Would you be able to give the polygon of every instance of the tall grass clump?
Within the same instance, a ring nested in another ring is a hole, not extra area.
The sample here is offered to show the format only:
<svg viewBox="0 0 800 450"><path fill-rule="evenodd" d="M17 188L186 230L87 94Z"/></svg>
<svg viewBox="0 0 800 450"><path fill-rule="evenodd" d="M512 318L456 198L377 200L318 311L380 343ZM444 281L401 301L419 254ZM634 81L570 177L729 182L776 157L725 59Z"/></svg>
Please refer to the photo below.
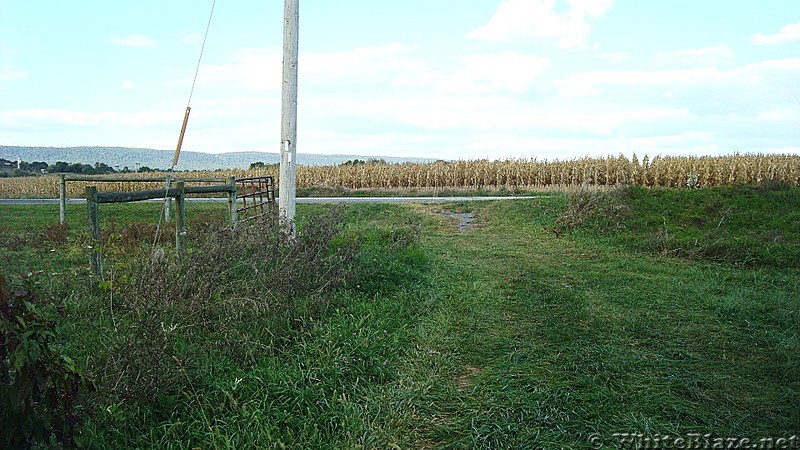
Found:
<svg viewBox="0 0 800 450"><path fill-rule="evenodd" d="M118 285L108 287L117 291L115 326L126 328L109 355L104 373L108 386L116 394L154 403L162 395L176 394L185 381L184 368L192 364L193 351L180 351L178 344L199 346L223 354L240 364L252 364L261 354L274 352L287 344L289 329L297 324L297 318L317 316L326 309L339 289L345 287L357 273L355 262L360 246L360 240L343 236L341 209L331 209L300 228L294 238L285 233L274 216L265 216L258 221L233 228L223 227L195 240L186 256L161 251L141 256L128 274L117 274Z"/></svg>
<svg viewBox="0 0 800 450"><path fill-rule="evenodd" d="M417 248L417 231L411 227L374 224L346 225L344 207L310 209L300 220L295 237L285 233L273 214L235 227L210 225L204 234L193 232L185 256L167 248L128 257L129 261L117 261L102 283L90 293L74 291L72 302L75 313L68 330L70 351L96 374L96 419L85 428L81 443L91 444L140 435L158 423L173 423L176 417L197 417L239 413L239 409L227 410L229 400L219 386L226 375L262 373L266 377L284 377L271 369L289 363L331 314L342 315L355 299L372 298L393 289L392 285L408 282L424 265L424 255ZM339 360L345 375L363 379L383 379L386 367L383 347L377 346L378 356L343 354ZM276 417L286 413L289 406L273 409L266 407L260 414ZM293 430L291 423L265 423L275 429ZM323 408L325 399L317 396L310 401L315 408ZM379 346L386 330L380 331L372 341ZM328 386L324 382L314 389L324 392ZM202 418L201 429L214 425ZM141 247L127 247L131 253L146 248ZM113 256L124 259L124 252ZM107 430L118 430L114 437Z"/></svg>
<svg viewBox="0 0 800 450"><path fill-rule="evenodd" d="M565 209L555 221L554 231L558 237L566 231L570 231L590 220L598 226L602 224L603 228L607 230L620 230L625 228L624 220L631 212L625 198L629 195L630 187L621 187L611 190L599 190L583 187L567 194L567 203Z"/></svg>

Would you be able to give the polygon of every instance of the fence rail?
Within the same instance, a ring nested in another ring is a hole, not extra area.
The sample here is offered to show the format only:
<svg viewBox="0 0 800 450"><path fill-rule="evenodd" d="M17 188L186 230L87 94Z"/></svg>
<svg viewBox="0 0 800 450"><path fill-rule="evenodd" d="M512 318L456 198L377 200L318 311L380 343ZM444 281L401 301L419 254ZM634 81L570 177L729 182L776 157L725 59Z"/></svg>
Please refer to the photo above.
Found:
<svg viewBox="0 0 800 450"><path fill-rule="evenodd" d="M60 216L61 224L66 224L66 182L71 181L128 182L143 182L164 181L167 186L175 186L168 189L145 190L130 192L99 192L96 185L87 186L85 190L91 245L91 253L90 260L92 272L97 276L103 276L103 265L100 244L99 205L107 203L123 203L157 199L176 199L176 250L181 253L185 251L186 239L185 199L188 194L226 193L228 197L231 224L236 224L240 212L248 219L262 215L272 210L275 202L274 179L270 176L237 179L233 177L225 179L203 178L189 178L185 179L119 178L60 175ZM186 182L207 182L226 183L212 186L186 186ZM242 202L242 208L236 208L239 198ZM253 214L258 207L260 214ZM265 205L269 208L266 212Z"/></svg>
<svg viewBox="0 0 800 450"><path fill-rule="evenodd" d="M186 195L184 181L177 181L174 188L161 190L154 190L125 193L99 193L96 186L90 186L86 187L87 208L91 245L90 263L92 272L97 276L103 276L103 262L100 249L99 205L105 203L113 203L132 202L160 198L176 198L176 250L180 253L184 252L186 239L185 200Z"/></svg>
<svg viewBox="0 0 800 450"><path fill-rule="evenodd" d="M227 193L229 199L232 221L236 220L236 177L222 178L201 177L187 178L170 178L171 175L157 178L151 177L118 177L59 174L59 212L60 224L66 224L67 182L89 182L110 183L114 182L133 183L143 183L164 182L165 185L179 182L188 183L225 183L212 186L185 186L184 194L196 194ZM98 203L113 203L145 200L159 198L172 199L174 195L167 195L165 190L149 190L147 191L102 193L98 193L98 198L103 200ZM167 214L167 221L169 221L169 208Z"/></svg>
<svg viewBox="0 0 800 450"><path fill-rule="evenodd" d="M78 175L60 174L59 176L63 178L67 181L80 181L103 182L165 182L167 177L152 177L146 178L138 177L114 177L104 176ZM196 178L173 178L173 182L179 181L183 181L188 183L193 182L218 183L225 183L229 182L230 178L194 177Z"/></svg>

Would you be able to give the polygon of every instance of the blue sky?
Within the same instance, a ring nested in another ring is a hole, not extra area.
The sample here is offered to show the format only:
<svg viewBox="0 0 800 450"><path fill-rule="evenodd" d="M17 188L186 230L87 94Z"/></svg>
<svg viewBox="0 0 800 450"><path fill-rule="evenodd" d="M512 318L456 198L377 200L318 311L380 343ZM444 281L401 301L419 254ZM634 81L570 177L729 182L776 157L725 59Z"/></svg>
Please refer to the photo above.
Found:
<svg viewBox="0 0 800 450"><path fill-rule="evenodd" d="M341 1L301 0L298 152L446 158L566 158L624 153L714 155L741 152L800 153L800 0L465 0ZM57 146L82 145L175 148L212 1L0 0L0 145ZM283 2L279 0L218 0L192 104L192 114L183 149L204 152L279 151L281 51Z"/></svg>

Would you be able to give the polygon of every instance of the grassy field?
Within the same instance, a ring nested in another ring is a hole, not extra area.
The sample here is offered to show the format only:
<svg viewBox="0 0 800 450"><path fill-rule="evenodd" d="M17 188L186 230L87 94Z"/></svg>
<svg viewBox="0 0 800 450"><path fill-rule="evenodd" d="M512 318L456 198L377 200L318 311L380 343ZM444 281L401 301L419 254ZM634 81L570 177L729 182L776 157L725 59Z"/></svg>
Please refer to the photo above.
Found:
<svg viewBox="0 0 800 450"><path fill-rule="evenodd" d="M640 433L652 437L698 433L725 438L788 438L800 431L800 256L800 189L779 185L692 190L630 188L612 192L580 192L535 200L420 205L350 205L344 212L344 228L334 242L338 245L357 235L364 244L356 260L359 276L319 297L325 302L304 304L264 315L242 311L244 302L224 310L240 319L231 323L220 315L196 330L178 326L197 322L163 320L157 334L169 340L167 360L151 394L126 395L111 388L108 355L117 349L136 348L136 307L122 305L124 293L89 285L83 207L69 207L70 230L56 233L57 206L2 206L1 272L20 283L22 274L32 273L43 295L63 300L67 313L56 328L59 348L98 377L99 391L89 402L94 410L75 440L89 448L468 448L473 449L536 448L625 448L613 433ZM136 220L150 223L158 216L155 204L101 208L105 228L115 228L118 238L107 245L122 278L132 239L153 229L123 225ZM204 230L204 218L223 206L194 204L190 210L190 236ZM329 210L329 206L299 205L300 226L310 226ZM248 279L232 277L229 282L246 297ZM472 220L459 227L459 217ZM162 295L154 284L152 296Z"/></svg>

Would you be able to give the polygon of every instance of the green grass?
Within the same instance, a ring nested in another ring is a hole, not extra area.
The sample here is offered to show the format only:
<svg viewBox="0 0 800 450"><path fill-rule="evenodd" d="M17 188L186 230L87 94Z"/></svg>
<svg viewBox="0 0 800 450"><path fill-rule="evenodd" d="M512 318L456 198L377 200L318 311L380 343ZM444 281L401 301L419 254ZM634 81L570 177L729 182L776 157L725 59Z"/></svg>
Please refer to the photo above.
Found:
<svg viewBox="0 0 800 450"><path fill-rule="evenodd" d="M605 237L610 244L636 250L733 264L752 267L800 268L800 189L780 185L768 184L760 187L742 186L729 186L712 189L680 190L657 188L630 187L608 195L617 197L618 209L610 215L593 216L577 233L590 238Z"/></svg>
<svg viewBox="0 0 800 450"><path fill-rule="evenodd" d="M625 201L631 214L621 219L625 226L609 231L594 219L558 238L551 230L568 201L565 196L533 200L430 205L351 205L346 212L349 232L361 234L371 247L364 262L371 270L366 284L336 294L327 310L317 315L287 317L293 323L283 345L265 350L254 362L246 364L221 352L210 352L187 369L183 392L154 406L121 402L103 407L80 439L90 447L117 448L588 448L587 437L596 432L614 449L613 432L682 435L707 432L722 437L789 437L798 432L800 389L800 276L792 263L797 246L798 189L763 192L750 188L724 188L704 191L634 190ZM90 366L104 339L93 331L112 329L107 293L86 294L78 267L89 260L72 242L51 252L26 247L3 261L3 272L19 273L47 262L51 254L65 259L53 263L76 271L74 280L51 279L67 297L68 320L60 330L64 350ZM40 206L0 210L14 232L37 233L57 217L57 209ZM716 253L701 252L689 245L720 228L726 232ZM458 233L454 219L437 213L443 209L476 214L475 228ZM121 221L150 215L154 205L134 205L141 210L119 210ZM308 220L329 207L300 204L299 219ZM652 244L661 227L676 239L664 248ZM391 243L412 240L419 234L419 242L396 254L390 251ZM70 209L70 223L82 224L82 208ZM202 346L202 334L184 346ZM767 236L782 235L773 244Z"/></svg>
<svg viewBox="0 0 800 450"><path fill-rule="evenodd" d="M457 236L445 232L433 239L445 259L440 267L439 284L445 286L444 311L428 324L434 338L428 341L437 353L450 356L448 369L432 387L438 399L425 435L433 447L490 448L585 448L588 433L598 432L610 439L612 432L683 434L701 431L723 436L790 435L800 418L794 404L798 400L800 355L798 336L798 276L762 270L750 271L712 264L626 253L585 239L554 239L546 229L552 222L543 219L541 211L550 209L550 199L532 202L483 204L474 209L487 225L479 231ZM467 388L458 389L459 376L471 380Z"/></svg>
<svg viewBox="0 0 800 450"><path fill-rule="evenodd" d="M78 270L84 267L89 255L85 250L88 244L88 219L85 205L67 205L66 215L67 227L65 239L52 242L53 231L59 224L59 205L1 205L0 210L0 249L5 250L0 256L0 271L12 274L26 273L47 270ZM161 206L157 201L126 204L107 204L100 207L100 223L103 236L119 230L132 223L149 225L147 236L142 236L141 244L152 243ZM186 210L189 234L193 228L201 230L200 222L214 218L223 220L227 213L227 204L188 202ZM162 223L163 230L159 234L164 244L174 243L174 228Z"/></svg>

